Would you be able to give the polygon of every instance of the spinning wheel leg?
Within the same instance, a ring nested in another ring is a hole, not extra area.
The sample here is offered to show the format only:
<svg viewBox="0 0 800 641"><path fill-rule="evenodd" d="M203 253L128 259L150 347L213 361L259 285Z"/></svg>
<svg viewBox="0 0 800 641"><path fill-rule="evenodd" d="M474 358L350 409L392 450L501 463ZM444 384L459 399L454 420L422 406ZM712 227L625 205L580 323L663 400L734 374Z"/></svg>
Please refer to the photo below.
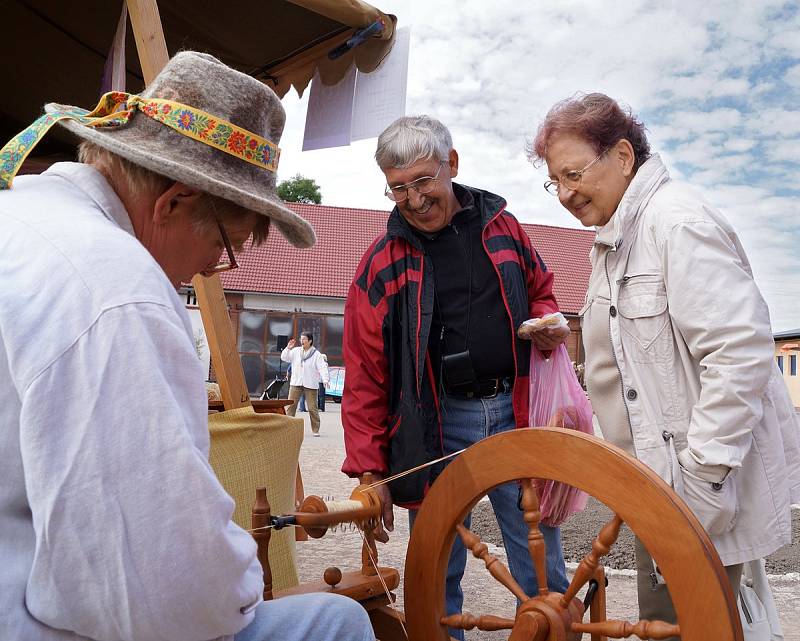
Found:
<svg viewBox="0 0 800 641"><path fill-rule="evenodd" d="M658 639L681 635L682 641L705 641L710 638L728 641L742 641L743 637L731 588L714 548L697 520L667 485L650 470L610 444L576 432L547 428L539 428L499 434L476 444L451 463L432 488L419 511L409 545L405 575L406 614L410 639L447 640L447 626L465 629L511 630L510 641L571 641L588 632L593 641L631 636ZM545 545L539 526L541 516L537 494L530 478L554 479L577 487L609 506L615 515L599 532L564 595L546 590ZM660 621L612 621L605 618L605 579L600 560L616 542L622 522L626 522L652 553L672 590L679 626ZM504 565L488 552L488 547L460 523L478 500L494 487L516 479L523 479L522 505L528 529L528 547L537 572L540 594L529 599ZM492 576L521 601L514 620L487 614L444 616L444 580L450 548L457 533L475 556L483 560ZM583 623L584 606L575 596L592 578L598 582L591 601L590 623Z"/></svg>

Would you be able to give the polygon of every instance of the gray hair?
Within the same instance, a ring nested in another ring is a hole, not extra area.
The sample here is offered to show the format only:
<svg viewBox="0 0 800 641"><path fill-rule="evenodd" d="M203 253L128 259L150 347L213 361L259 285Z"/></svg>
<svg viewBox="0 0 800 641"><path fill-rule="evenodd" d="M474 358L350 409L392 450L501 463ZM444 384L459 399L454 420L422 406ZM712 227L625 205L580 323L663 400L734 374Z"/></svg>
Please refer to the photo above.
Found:
<svg viewBox="0 0 800 641"><path fill-rule="evenodd" d="M93 166L105 176L114 189L121 182L130 193L154 196L165 192L175 181L167 177L140 166L125 158L91 142L85 141L78 146L78 161ZM198 204L193 222L194 230L202 233L217 227L217 221L228 222L249 214L249 210L231 201L203 192L198 200ZM253 231L253 245L257 246L265 242L269 232L270 218L258 214L256 225Z"/></svg>
<svg viewBox="0 0 800 641"><path fill-rule="evenodd" d="M421 160L435 159L446 162L453 147L451 134L445 125L439 121L426 115L401 117L390 125L380 134L375 155L376 162L382 170L390 168L406 168Z"/></svg>

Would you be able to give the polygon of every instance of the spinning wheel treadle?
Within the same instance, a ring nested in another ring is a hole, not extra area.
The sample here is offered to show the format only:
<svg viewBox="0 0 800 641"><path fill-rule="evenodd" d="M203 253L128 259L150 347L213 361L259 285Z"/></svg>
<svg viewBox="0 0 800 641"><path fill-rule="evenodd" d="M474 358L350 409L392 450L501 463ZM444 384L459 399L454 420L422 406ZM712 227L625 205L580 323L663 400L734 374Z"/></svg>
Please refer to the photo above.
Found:
<svg viewBox="0 0 800 641"><path fill-rule="evenodd" d="M478 443L456 458L436 481L421 507L411 537L406 560L404 594L409 639L448 640L447 626L466 629L511 630L510 641L568 641L589 633L595 639L632 637L660 639L679 634L682 641L744 641L737 609L727 576L709 538L682 500L651 470L617 448L591 436L556 428L533 428L499 434ZM606 621L602 591L593 598L591 623L583 623L584 605L575 596L594 576L602 575L601 559L615 543L622 523L626 522L656 560L668 585L678 618L678 627L661 621ZM539 529L539 501L531 477L567 482L605 503L615 515L601 530L581 562L565 595L548 591L545 580L545 545ZM488 552L488 547L461 522L482 496L499 484L518 479L522 481L524 518L529 528L529 547L539 582L539 596L529 598L501 562ZM476 558L482 559L491 575L521 601L514 620L485 614L444 616L444 585L449 552L456 533Z"/></svg>

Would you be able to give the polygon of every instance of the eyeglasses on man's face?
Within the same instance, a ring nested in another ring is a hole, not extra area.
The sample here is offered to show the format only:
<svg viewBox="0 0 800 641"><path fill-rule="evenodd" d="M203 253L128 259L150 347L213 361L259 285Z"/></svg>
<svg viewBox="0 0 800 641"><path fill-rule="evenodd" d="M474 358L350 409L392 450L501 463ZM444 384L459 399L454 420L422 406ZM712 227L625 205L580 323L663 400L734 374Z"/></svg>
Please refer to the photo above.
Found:
<svg viewBox="0 0 800 641"><path fill-rule="evenodd" d="M547 192L554 196L559 196L559 191L562 187L571 191L577 189L581 182L582 176L606 154L609 149L605 149L595 158L583 168L579 170L572 170L567 172L558 180L549 180L544 183L544 187Z"/></svg>
<svg viewBox="0 0 800 641"><path fill-rule="evenodd" d="M206 269L202 272L204 276L208 276L238 268L231 242L219 218L216 219L218 227L224 246L227 260L222 259L214 265Z"/></svg>
<svg viewBox="0 0 800 641"><path fill-rule="evenodd" d="M435 175L421 177L411 182L393 187L388 185L385 190L385 195L392 201L397 203L404 202L408 197L408 190L413 189L419 194L423 195L432 192L436 186L439 174L442 168L448 161L440 161L438 170Z"/></svg>

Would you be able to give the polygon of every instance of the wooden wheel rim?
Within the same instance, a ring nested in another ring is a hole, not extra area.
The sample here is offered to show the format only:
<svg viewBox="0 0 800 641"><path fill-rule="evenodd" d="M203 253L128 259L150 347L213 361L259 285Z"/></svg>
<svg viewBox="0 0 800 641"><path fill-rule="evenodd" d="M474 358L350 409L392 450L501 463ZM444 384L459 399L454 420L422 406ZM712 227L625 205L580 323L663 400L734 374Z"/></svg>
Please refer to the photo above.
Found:
<svg viewBox="0 0 800 641"><path fill-rule="evenodd" d="M743 641L738 612L727 576L712 543L700 524L683 502L664 481L648 468L619 449L597 438L573 431L554 428L516 429L487 438L471 447L452 462L432 486L420 509L410 538L405 567L404 598L408 632L411 640L447 641L447 630L439 622L444 613L445 576L450 547L455 536L455 527L489 490L505 482L522 478L546 478L569 483L601 501L624 520L640 539L656 561L670 589L681 630L681 641L708 641L710 631L718 641ZM586 551L590 551L591 539L586 542Z"/></svg>

